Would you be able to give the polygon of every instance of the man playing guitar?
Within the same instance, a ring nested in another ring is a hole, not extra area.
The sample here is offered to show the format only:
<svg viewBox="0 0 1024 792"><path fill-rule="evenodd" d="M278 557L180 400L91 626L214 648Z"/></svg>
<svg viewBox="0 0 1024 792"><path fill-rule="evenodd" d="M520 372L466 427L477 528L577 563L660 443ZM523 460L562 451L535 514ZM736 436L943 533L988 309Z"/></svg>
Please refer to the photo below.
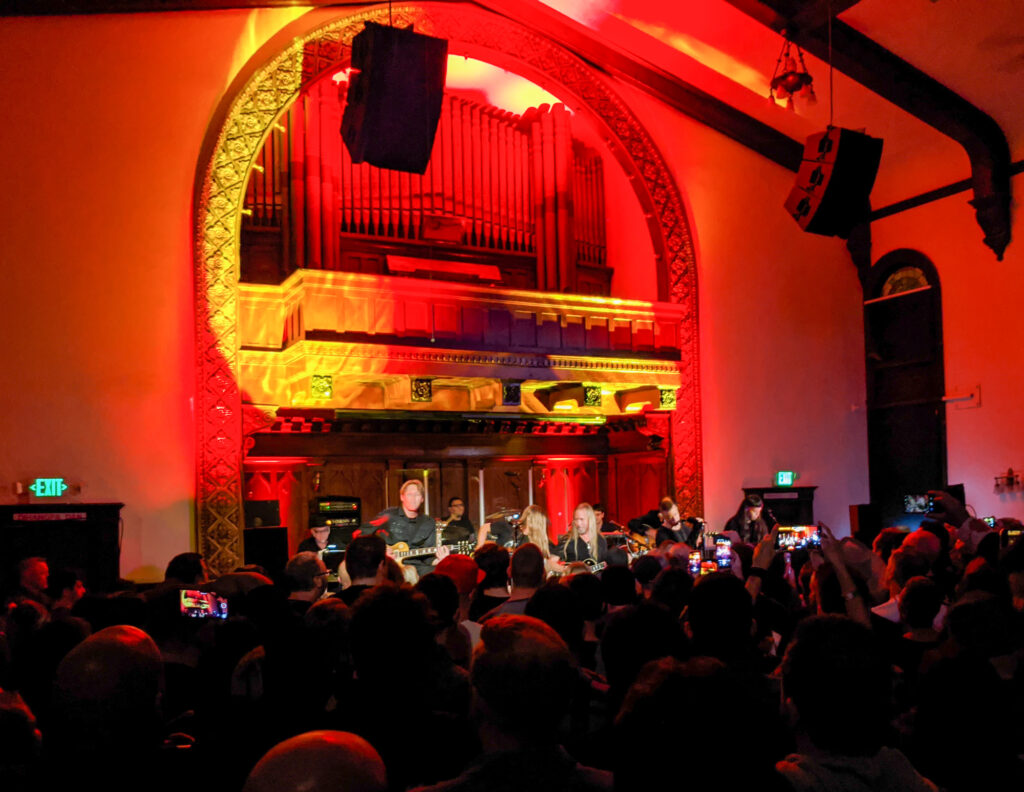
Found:
<svg viewBox="0 0 1024 792"><path fill-rule="evenodd" d="M386 508L369 523L382 536L389 547L401 542L406 544L410 550L437 547L433 558L428 557L411 559L405 562L408 577L418 577L431 572L434 564L448 555L449 551L445 545L437 546L436 537L437 532L435 520L427 515L418 513L424 501L424 494L422 482L415 480L406 480L400 490L400 506Z"/></svg>
<svg viewBox="0 0 1024 792"><path fill-rule="evenodd" d="M580 561L598 563L605 562L607 554L607 542L597 529L596 520L593 508L587 503L580 503L574 511L573 522L563 544L559 546L558 551L561 558L565 563Z"/></svg>

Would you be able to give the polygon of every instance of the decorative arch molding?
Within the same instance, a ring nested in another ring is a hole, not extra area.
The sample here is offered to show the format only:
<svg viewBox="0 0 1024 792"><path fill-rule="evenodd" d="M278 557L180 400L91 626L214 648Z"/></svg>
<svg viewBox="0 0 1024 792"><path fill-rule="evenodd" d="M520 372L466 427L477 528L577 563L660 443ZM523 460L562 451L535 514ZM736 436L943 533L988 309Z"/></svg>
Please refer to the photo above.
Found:
<svg viewBox="0 0 1024 792"><path fill-rule="evenodd" d="M244 412L237 377L238 342L237 319L241 212L246 180L254 160L272 126L304 88L326 73L349 66L352 39L368 21L387 22L388 8L374 8L332 19L319 9L286 27L256 54L227 92L208 129L196 175L194 272L196 301L197 419L197 520L199 547L215 569L228 570L241 563L242 462L244 438L255 426ZM470 5L412 3L392 8L392 23L448 39L452 50L508 67L556 93L577 111L586 113L604 133L606 143L624 169L644 210L656 255L660 298L689 308L680 328L680 386L670 419L672 441L670 459L677 497L684 513L703 513L702 455L700 425L697 278L692 237L680 191L651 137L602 74L555 42L511 20Z"/></svg>

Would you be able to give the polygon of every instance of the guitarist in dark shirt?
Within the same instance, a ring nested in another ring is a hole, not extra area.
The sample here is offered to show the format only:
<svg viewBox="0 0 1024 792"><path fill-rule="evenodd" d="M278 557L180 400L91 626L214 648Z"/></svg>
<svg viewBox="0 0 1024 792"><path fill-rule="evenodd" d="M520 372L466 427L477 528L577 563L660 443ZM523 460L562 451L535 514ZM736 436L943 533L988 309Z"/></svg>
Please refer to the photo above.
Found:
<svg viewBox="0 0 1024 792"><path fill-rule="evenodd" d="M436 521L428 515L418 513L424 501L424 494L421 482L414 480L407 480L400 489L400 505L384 510L369 523L376 533L382 535L389 547L403 541L410 550L432 548L436 546ZM434 564L448 554L448 549L444 545L437 547L434 559L427 555L423 557L410 559L404 562L404 566L415 571L417 577L432 572Z"/></svg>
<svg viewBox="0 0 1024 792"><path fill-rule="evenodd" d="M606 561L608 548L606 540L597 529L595 512L589 503L580 503L574 511L573 521L569 531L564 540L559 546L558 555L566 563L578 561L590 561L594 563L602 563Z"/></svg>

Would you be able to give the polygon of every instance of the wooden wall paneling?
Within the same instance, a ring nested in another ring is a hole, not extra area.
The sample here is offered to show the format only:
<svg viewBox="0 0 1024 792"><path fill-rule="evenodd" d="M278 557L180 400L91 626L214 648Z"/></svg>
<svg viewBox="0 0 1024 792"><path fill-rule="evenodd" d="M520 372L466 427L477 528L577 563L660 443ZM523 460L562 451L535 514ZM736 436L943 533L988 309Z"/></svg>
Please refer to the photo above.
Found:
<svg viewBox="0 0 1024 792"><path fill-rule="evenodd" d="M288 527L289 555L294 554L298 545L308 534L308 522L306 465L303 465L280 471L277 475L278 479L277 485L281 524Z"/></svg>
<svg viewBox="0 0 1024 792"><path fill-rule="evenodd" d="M386 463L368 460L357 462L330 462L320 469L320 487L318 492L309 491L308 500L316 496L345 495L359 497L361 501L361 517L364 522L376 516L386 505L386 492L387 470Z"/></svg>
<svg viewBox="0 0 1024 792"><path fill-rule="evenodd" d="M472 459L467 462L466 473L467 490L465 494L467 506L467 513L471 521L478 526L483 522L483 518L486 513L481 505L480 492L480 483L483 477L483 466L481 461L477 459Z"/></svg>
<svg viewBox="0 0 1024 792"><path fill-rule="evenodd" d="M638 493L640 509L640 514L658 506L660 499L667 494L675 499L675 493L666 491L667 473L667 459L663 456L647 459L639 468Z"/></svg>
<svg viewBox="0 0 1024 792"><path fill-rule="evenodd" d="M586 347L589 350L610 350L609 330L607 318L587 318L585 321Z"/></svg>
<svg viewBox="0 0 1024 792"><path fill-rule="evenodd" d="M653 322L646 320L638 320L634 322L633 342L635 351L653 351L655 346L654 329Z"/></svg>
<svg viewBox="0 0 1024 792"><path fill-rule="evenodd" d="M609 325L610 345L611 349L618 351L628 351L632 350L632 331L631 322L627 319L621 319L619 320L610 320Z"/></svg>
<svg viewBox="0 0 1024 792"><path fill-rule="evenodd" d="M666 493L667 460L664 453L617 454L610 459L610 467L614 467L616 512L612 517L625 526L630 519L640 516L658 506L659 501Z"/></svg>
<svg viewBox="0 0 1024 792"><path fill-rule="evenodd" d="M485 461L482 471L484 478L485 504L485 515L504 509L522 509L527 506L529 497L528 478L529 460L516 461Z"/></svg>
<svg viewBox="0 0 1024 792"><path fill-rule="evenodd" d="M488 309L487 314L485 336L485 340L487 344L497 345L501 347L506 347L510 345L510 331L511 317L509 312L504 309Z"/></svg>
<svg viewBox="0 0 1024 792"><path fill-rule="evenodd" d="M606 508L606 519L613 519L617 522L621 522L618 518L618 502L616 490L616 482L615 467L610 458L605 457L598 460L597 467L599 483L599 492L598 499Z"/></svg>
<svg viewBox="0 0 1024 792"><path fill-rule="evenodd" d="M544 312L537 317L538 321L537 333L538 346L546 348L560 348L562 344L561 333L560 318L558 314Z"/></svg>
<svg viewBox="0 0 1024 792"><path fill-rule="evenodd" d="M458 497L463 499L467 506L467 515L473 499L468 487L466 462L461 460L441 461L440 466L440 496L441 500L434 515L441 519L448 519L448 501L453 497Z"/></svg>
<svg viewBox="0 0 1024 792"><path fill-rule="evenodd" d="M404 329L408 334L431 335L431 306L427 299L407 299L402 302L404 310Z"/></svg>
<svg viewBox="0 0 1024 792"><path fill-rule="evenodd" d="M615 493L615 515L620 523L626 525L628 521L639 514L639 504L637 498L637 471L635 465L629 464L629 460L614 456L611 461L610 467L614 469Z"/></svg>
<svg viewBox="0 0 1024 792"><path fill-rule="evenodd" d="M511 345L515 347L525 347L546 346L542 339L538 345L537 324L535 313L529 311L512 311Z"/></svg>
<svg viewBox="0 0 1024 792"><path fill-rule="evenodd" d="M565 318L565 324L562 330L562 347L568 351L579 351L585 349L586 343L582 316L567 315Z"/></svg>
<svg viewBox="0 0 1024 792"><path fill-rule="evenodd" d="M421 461L414 463L408 463L408 468L418 471L427 470L427 488L428 498L424 506L423 512L435 518L442 518L448 515L442 503L443 497L443 484L440 464L436 462L426 462Z"/></svg>
<svg viewBox="0 0 1024 792"><path fill-rule="evenodd" d="M469 343L482 343L484 339L484 334L486 322L486 317L483 309L470 306L465 306L461 308L462 330L462 339Z"/></svg>
<svg viewBox="0 0 1024 792"><path fill-rule="evenodd" d="M433 307L433 331L436 336L442 338L458 338L460 335L459 322L459 309L454 305L435 304Z"/></svg>

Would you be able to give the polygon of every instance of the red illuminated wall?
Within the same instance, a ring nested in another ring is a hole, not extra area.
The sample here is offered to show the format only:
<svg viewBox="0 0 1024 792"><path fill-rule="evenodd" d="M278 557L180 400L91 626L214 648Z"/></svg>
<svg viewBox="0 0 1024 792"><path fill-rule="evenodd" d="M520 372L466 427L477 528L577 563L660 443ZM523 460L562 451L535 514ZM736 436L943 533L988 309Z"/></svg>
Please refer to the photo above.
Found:
<svg viewBox="0 0 1024 792"><path fill-rule="evenodd" d="M79 500L125 502L121 574L140 580L160 580L169 557L194 547L192 521L195 486L193 400L195 378L191 232L193 180L200 144L214 108L235 69L264 38L268 19L278 26L295 13L267 11L87 16L71 18L5 18L0 26L0 71L4 76L4 160L0 172L0 215L5 219L0 254L4 286L0 291L0 325L8 343L0 402L0 499L11 502L10 482L42 475L61 475L84 486Z"/></svg>

